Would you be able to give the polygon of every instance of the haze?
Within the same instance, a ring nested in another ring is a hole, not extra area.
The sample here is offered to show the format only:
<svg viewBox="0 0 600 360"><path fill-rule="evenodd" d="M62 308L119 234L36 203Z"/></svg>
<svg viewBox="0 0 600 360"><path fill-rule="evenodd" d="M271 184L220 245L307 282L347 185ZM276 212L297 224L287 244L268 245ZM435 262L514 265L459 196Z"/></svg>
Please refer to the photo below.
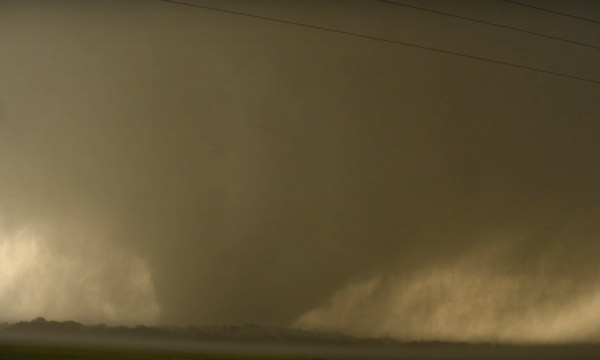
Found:
<svg viewBox="0 0 600 360"><path fill-rule="evenodd" d="M532 342L597 341L600 334L599 240L600 232L600 84L363 38L159 1L1 1L0 2L0 322L47 318L109 324L229 324L256 323L397 339ZM375 1L197 1L188 2L453 51L600 81L600 50ZM596 24L499 1L464 2L425 1L420 6L600 46L600 27ZM600 20L600 3L593 1L546 2L543 7Z"/></svg>

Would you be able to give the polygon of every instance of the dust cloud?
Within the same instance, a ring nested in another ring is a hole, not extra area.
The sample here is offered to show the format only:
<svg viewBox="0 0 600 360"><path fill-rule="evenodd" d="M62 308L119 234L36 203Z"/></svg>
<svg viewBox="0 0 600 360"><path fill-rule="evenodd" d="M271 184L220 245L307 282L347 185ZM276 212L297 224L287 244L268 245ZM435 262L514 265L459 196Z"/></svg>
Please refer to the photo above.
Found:
<svg viewBox="0 0 600 360"><path fill-rule="evenodd" d="M342 35L153 1L56 1L3 1L0 5L0 270L0 322L42 316L91 322L193 324L248 322L414 339L549 341L596 339L600 319L593 309L598 301L597 259L600 230L600 130L597 85L524 70ZM592 78L600 78L598 51L422 13L415 13L375 2L231 2L217 2L221 7L401 40ZM498 22L519 22L539 31L563 31L584 42L598 40L598 27L497 2L458 2L450 10ZM569 11L600 15L597 3L569 2ZM450 3L432 2L428 6L451 7Z"/></svg>

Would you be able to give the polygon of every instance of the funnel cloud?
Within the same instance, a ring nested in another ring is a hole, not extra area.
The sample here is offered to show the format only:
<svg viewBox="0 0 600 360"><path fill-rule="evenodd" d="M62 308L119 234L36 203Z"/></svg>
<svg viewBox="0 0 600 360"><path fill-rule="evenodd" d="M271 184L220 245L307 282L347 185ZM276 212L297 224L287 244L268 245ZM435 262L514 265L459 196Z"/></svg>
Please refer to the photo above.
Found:
<svg viewBox="0 0 600 360"><path fill-rule="evenodd" d="M597 341L600 330L598 262L600 227L600 129L597 84L367 39L157 1L31 1L3 1L0 5L0 313L0 322L44 317L107 324L232 324L255 323L401 339L522 342ZM600 53L593 49L378 2L209 2L189 2L460 52L600 80ZM600 38L597 25L500 2L429 2L422 6L592 43ZM568 13L600 18L598 2L576 1L546 5Z"/></svg>

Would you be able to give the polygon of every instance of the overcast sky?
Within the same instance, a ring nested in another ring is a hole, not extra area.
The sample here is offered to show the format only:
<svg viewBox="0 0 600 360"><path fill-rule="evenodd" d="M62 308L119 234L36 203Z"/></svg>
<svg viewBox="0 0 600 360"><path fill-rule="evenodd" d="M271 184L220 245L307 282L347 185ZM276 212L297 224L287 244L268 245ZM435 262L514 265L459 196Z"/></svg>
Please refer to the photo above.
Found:
<svg viewBox="0 0 600 360"><path fill-rule="evenodd" d="M406 339L533 341L597 340L600 333L600 285L598 281L600 240L600 84L371 39L159 1L1 1L0 6L0 322L42 317L114 324L232 324L248 322ZM187 2L435 48L600 81L600 50L377 1L202 1ZM405 1L409 4L599 46L600 24L500 1ZM600 21L600 3L593 1L530 1L526 3Z"/></svg>

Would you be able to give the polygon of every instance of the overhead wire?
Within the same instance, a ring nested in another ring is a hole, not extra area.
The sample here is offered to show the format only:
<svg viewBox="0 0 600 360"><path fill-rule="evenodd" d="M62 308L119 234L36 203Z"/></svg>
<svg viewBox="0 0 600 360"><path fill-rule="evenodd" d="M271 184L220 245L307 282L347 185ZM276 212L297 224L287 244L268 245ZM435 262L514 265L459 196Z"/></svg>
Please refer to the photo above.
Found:
<svg viewBox="0 0 600 360"><path fill-rule="evenodd" d="M510 30L528 34L553 40L555 40L600 50L600 46L581 42L546 34L536 32L516 27L496 23L469 17L426 8L409 4L388 0L375 0L380 2L403 7L422 11L455 18L478 23Z"/></svg>
<svg viewBox="0 0 600 360"><path fill-rule="evenodd" d="M524 3L518 1L508 0L499 0L501 1L524 7L532 8L537 10L551 13L572 18L579 20L597 24L600 24L600 21L592 19L574 15L558 11L540 7Z"/></svg>
<svg viewBox="0 0 600 360"><path fill-rule="evenodd" d="M596 84L600 84L600 80L593 79L535 67L513 63L505 61L449 50L442 49L418 44L389 39L342 30L277 18L247 13L240 11L231 10L177 0L156 0L163 2L202 9L217 12L224 13L251 18L312 29L340 34L370 40L425 50L485 62L492 63L509 67L527 70L545 74L587 82Z"/></svg>

